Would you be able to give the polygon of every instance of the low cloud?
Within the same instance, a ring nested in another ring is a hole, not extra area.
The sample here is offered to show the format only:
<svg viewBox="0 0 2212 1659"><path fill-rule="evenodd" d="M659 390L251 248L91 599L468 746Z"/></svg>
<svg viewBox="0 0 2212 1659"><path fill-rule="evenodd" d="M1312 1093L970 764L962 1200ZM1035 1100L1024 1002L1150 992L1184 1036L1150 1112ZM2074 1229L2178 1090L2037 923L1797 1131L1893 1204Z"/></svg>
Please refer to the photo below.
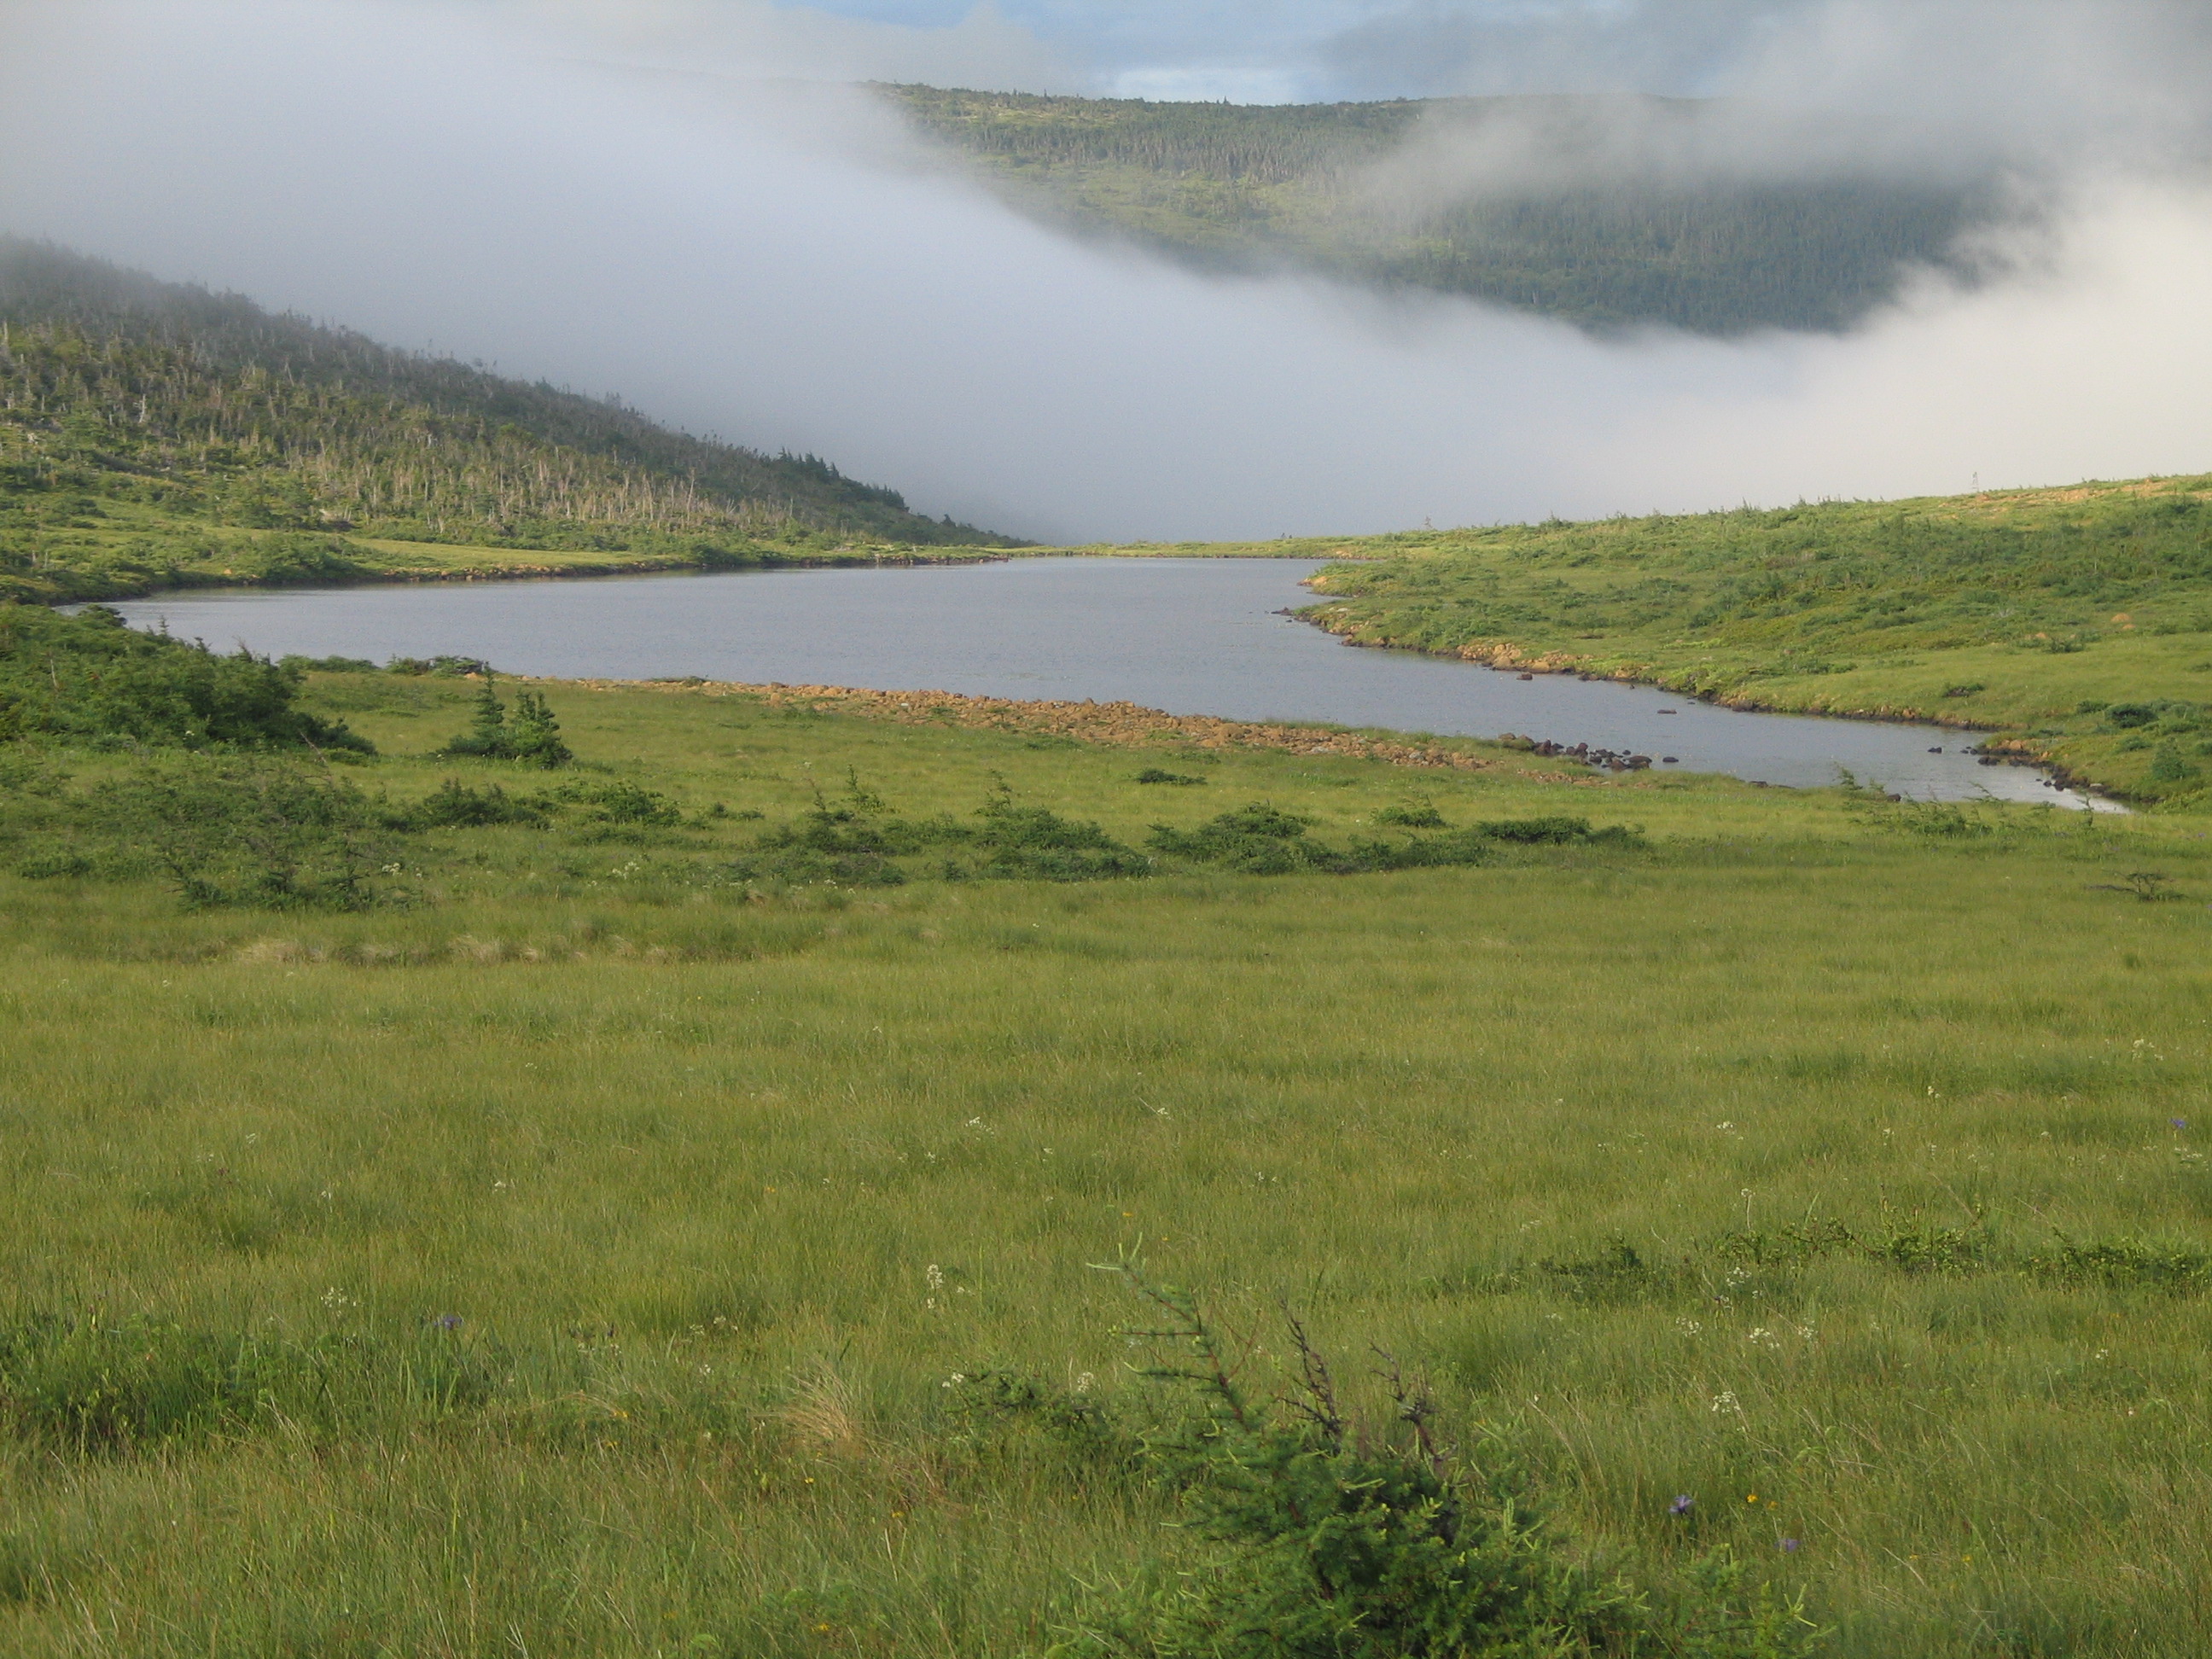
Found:
<svg viewBox="0 0 2212 1659"><path fill-rule="evenodd" d="M757 78L781 77L837 82L882 81L1041 92L1088 91L1091 72L985 1L954 21L939 26L917 26L847 17L805 5L785 6L762 0L490 0L490 15L607 61L685 71L719 70Z"/></svg>
<svg viewBox="0 0 2212 1659"><path fill-rule="evenodd" d="M1475 198L1626 186L1669 190L1846 182L1974 192L1980 216L2027 218L2088 178L2201 173L2212 151L2212 11L2179 0L1710 0L1704 3L1578 7L1504 17L1485 9L1409 9L1348 31L1324 49L1386 83L1449 94L1550 94L1435 106L1404 148L1364 181L1375 204L1405 219ZM1696 101L1648 94L1697 92Z"/></svg>
<svg viewBox="0 0 2212 1659"><path fill-rule="evenodd" d="M2148 165L2142 149L2079 154L2037 253L2003 286L1964 294L1932 277L1856 335L1717 343L1656 333L1611 342L1459 301L1388 301L1305 279L1208 279L1040 229L963 182L917 170L890 118L860 99L791 100L738 74L775 63L647 58L546 33L546 16L391 3L84 3L0 12L12 49L0 72L0 227L56 240L532 376L622 394L660 417L762 447L816 450L936 511L1049 538L1259 536L1917 492L2212 467L2212 206L2185 167Z"/></svg>

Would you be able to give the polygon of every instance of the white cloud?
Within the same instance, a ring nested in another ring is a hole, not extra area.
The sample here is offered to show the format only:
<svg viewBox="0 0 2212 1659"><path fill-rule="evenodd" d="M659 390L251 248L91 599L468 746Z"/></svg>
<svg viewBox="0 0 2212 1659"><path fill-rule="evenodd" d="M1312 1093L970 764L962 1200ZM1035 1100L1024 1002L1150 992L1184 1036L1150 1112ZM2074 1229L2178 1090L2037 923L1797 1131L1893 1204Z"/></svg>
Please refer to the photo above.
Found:
<svg viewBox="0 0 2212 1659"><path fill-rule="evenodd" d="M1224 101L1248 106L1297 102L1305 95L1304 78L1291 70L1278 67L1217 67L1179 65L1124 70L1112 76L1107 94L1116 98L1188 102Z"/></svg>
<svg viewBox="0 0 2212 1659"><path fill-rule="evenodd" d="M915 25L844 17L813 6L772 4L772 0L491 0L492 9L519 23L538 26L615 59L666 69L732 70L751 76L781 76L837 82L888 81L1030 91L1088 91L1090 71L984 0L956 21L939 25Z"/></svg>
<svg viewBox="0 0 2212 1659"><path fill-rule="evenodd" d="M404 345L428 342L525 374L623 393L661 416L759 445L818 450L853 473L897 485L923 507L1054 538L1255 535L1935 490L2212 467L2212 209L2193 187L2104 179L2081 191L2035 276L1970 296L1931 287L1856 336L1717 343L1659 334L1614 343L1454 301L1396 304L1298 280L1213 281L1053 236L962 184L856 162L851 148L896 143L880 118L819 102L804 123L756 85L713 76L617 73L428 8L88 0L22 17L0 76L0 224L353 324Z"/></svg>

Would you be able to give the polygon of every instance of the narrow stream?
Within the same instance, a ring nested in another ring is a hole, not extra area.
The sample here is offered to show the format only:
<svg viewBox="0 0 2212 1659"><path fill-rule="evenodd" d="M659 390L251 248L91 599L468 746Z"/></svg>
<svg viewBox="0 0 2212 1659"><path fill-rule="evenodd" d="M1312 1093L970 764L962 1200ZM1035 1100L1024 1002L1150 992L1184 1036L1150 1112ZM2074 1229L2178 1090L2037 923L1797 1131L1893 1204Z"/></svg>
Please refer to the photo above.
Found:
<svg viewBox="0 0 2212 1659"><path fill-rule="evenodd" d="M1651 757L1656 768L1722 773L1791 787L1832 785L1842 771L1910 799L1956 799L1982 797L2109 808L2025 768L1978 763L1972 735L1947 728L1736 712L1656 690L1555 675L1527 678L1451 659L1348 647L1281 611L1314 601L1300 581L1320 566L1311 560L1032 558L984 564L314 589L203 590L116 604L132 623L272 654L483 658L507 672L568 678L676 677L952 691L1030 699L1124 700L1180 714L1324 722L1483 738L1505 732Z"/></svg>

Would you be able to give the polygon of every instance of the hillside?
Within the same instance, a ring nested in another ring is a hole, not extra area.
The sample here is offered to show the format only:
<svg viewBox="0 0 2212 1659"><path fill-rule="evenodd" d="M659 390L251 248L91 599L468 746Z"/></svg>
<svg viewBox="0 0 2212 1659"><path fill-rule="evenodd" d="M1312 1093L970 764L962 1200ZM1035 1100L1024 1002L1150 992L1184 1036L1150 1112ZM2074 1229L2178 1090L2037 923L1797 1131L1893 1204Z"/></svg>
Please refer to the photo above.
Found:
<svg viewBox="0 0 2212 1659"><path fill-rule="evenodd" d="M2200 795L2212 770L2212 475L1881 502L1826 502L1790 507L1218 546L1204 550L1340 558L1313 582L1327 599L1309 618L1355 643L1409 647L1530 672L1569 672L1649 682L1732 706L1943 722L2000 733L1994 742L2045 757L2083 780L2146 803Z"/></svg>
<svg viewBox="0 0 2212 1659"><path fill-rule="evenodd" d="M1989 212L1980 189L1838 178L1808 183L1675 182L1626 175L1607 155L1624 118L1666 138L1708 118L1710 106L1686 100L1579 98L1443 99L1308 106L1185 104L948 90L911 85L880 88L920 131L1028 211L1073 229L1127 239L1212 270L1299 267L1376 285L1475 296L1600 329L1654 322L1720 336L1764 327L1841 330L1891 297L1909 266L1953 265L1953 242ZM1487 144L1509 124L1524 174L1555 181L1407 189L1410 165L1439 147Z"/></svg>
<svg viewBox="0 0 2212 1659"><path fill-rule="evenodd" d="M661 568L826 556L842 550L1007 544L990 533L913 514L896 491L855 482L815 456L773 455L669 430L618 403L503 378L455 361L391 349L357 334L265 311L241 297L168 283L40 244L0 239L0 592L36 599L100 597L193 580L258 580L591 566Z"/></svg>

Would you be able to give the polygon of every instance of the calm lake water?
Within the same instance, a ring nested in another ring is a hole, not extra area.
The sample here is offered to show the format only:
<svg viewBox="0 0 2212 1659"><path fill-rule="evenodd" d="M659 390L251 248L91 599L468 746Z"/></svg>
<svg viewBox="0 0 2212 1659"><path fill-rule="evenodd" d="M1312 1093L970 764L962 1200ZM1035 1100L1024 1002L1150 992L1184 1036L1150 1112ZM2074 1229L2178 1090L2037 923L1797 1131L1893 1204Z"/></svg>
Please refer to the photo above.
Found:
<svg viewBox="0 0 2212 1659"><path fill-rule="evenodd" d="M194 592L117 604L133 623L271 654L478 657L508 672L558 677L674 678L954 691L1030 699L1125 700L1181 714L1333 723L1486 738L1506 732L1675 759L1676 767L1797 787L1833 784L1841 768L1895 793L1919 799L1997 798L2094 805L2024 768L1982 765L1962 751L1973 737L1942 728L1740 713L1650 690L1546 675L1528 681L1465 662L1349 647L1280 611L1314 601L1300 580L1320 565L1293 560L1050 558L965 566L786 571L520 582Z"/></svg>

